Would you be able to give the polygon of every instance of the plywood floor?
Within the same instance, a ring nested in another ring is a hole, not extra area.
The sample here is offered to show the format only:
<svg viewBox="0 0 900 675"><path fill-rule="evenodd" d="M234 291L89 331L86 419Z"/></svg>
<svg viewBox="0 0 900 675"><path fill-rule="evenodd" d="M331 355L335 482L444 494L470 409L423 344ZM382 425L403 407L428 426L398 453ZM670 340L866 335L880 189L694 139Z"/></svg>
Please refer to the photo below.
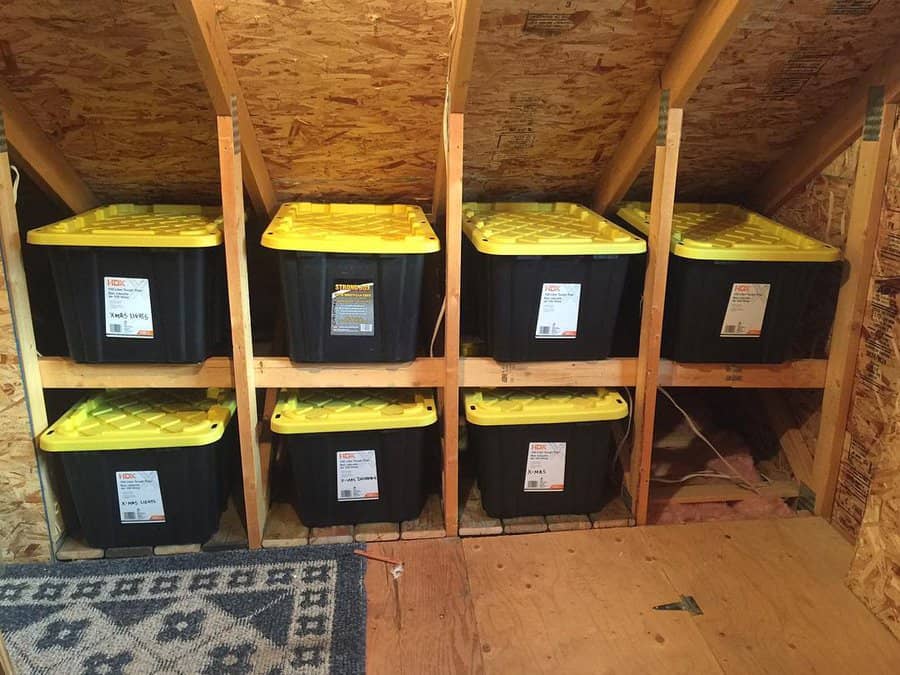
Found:
<svg viewBox="0 0 900 675"><path fill-rule="evenodd" d="M369 563L366 579L368 598L367 660L369 674L478 673L498 674L741 673L900 673L900 644L845 587L844 580L853 549L823 520L811 518L549 533L529 535L371 544L369 550L404 560L406 571L396 587L382 563ZM694 596L704 615L654 611L652 606L678 600L681 594Z"/></svg>

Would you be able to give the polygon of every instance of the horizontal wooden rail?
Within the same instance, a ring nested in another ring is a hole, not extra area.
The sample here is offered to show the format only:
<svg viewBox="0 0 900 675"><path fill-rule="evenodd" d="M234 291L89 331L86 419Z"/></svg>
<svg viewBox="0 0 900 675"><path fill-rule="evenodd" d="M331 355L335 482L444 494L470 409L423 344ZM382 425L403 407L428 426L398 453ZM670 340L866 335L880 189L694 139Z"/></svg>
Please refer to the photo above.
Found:
<svg viewBox="0 0 900 675"><path fill-rule="evenodd" d="M359 363L299 364L291 362L287 357L255 357L253 361L256 377L256 385L260 388L294 387L439 387L444 385L444 360L440 358L422 358L406 363Z"/></svg>
<svg viewBox="0 0 900 675"><path fill-rule="evenodd" d="M634 386L637 360L632 358L593 361L559 361L500 363L491 358L479 357L460 358L460 386L471 387L581 386Z"/></svg>
<svg viewBox="0 0 900 675"><path fill-rule="evenodd" d="M599 361L563 361L500 363L490 358L471 357L461 359L461 386L470 387L553 386L635 386L637 362L634 358L615 358ZM686 364L662 360L660 364L660 384L664 386L685 387L770 388L821 388L825 383L826 360L802 360L780 364Z"/></svg>
<svg viewBox="0 0 900 675"><path fill-rule="evenodd" d="M58 357L42 357L38 360L44 388L61 388L183 388L234 387L231 359L227 357L212 357L199 364L91 364L77 363L68 358Z"/></svg>

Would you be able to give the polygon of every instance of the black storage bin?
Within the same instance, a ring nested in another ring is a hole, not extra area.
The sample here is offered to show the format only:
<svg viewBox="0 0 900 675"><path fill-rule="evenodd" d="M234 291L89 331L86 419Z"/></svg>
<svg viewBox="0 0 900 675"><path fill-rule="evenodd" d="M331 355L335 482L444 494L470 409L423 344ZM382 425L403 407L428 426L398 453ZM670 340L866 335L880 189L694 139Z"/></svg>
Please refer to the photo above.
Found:
<svg viewBox="0 0 900 675"><path fill-rule="evenodd" d="M662 356L679 362L780 363L786 361L818 275L840 257L838 249L790 229L760 215L735 206L719 204L676 204L673 220L673 236L668 275L662 339ZM649 204L624 203L617 214L638 230L646 233L649 228Z"/></svg>
<svg viewBox="0 0 900 675"><path fill-rule="evenodd" d="M47 247L71 358L80 363L198 363L212 355L226 353L229 339L227 293L220 211L214 208L186 206L142 206L119 204L101 208L28 232L27 242Z"/></svg>
<svg viewBox="0 0 900 675"><path fill-rule="evenodd" d="M489 354L499 361L586 360L603 359L609 355L629 258L644 251L646 247L643 241L581 206L565 203L499 203L495 204L466 204L464 226L467 239L464 245L463 326L478 325ZM472 311L477 312L477 321L471 318Z"/></svg>
<svg viewBox="0 0 900 675"><path fill-rule="evenodd" d="M393 205L287 203L282 206L261 238L263 246L278 250L287 322L290 358L297 362L403 362L415 359L425 254L439 250L439 242L420 207Z"/></svg>
<svg viewBox="0 0 900 675"><path fill-rule="evenodd" d="M235 406L232 392L219 390L112 390L91 396L75 405L41 436L41 450L59 457L86 544L100 548L203 543L216 531L227 502L229 483L237 461Z"/></svg>
<svg viewBox="0 0 900 675"><path fill-rule="evenodd" d="M477 476L484 509L493 518L509 518L533 515L584 514L598 511L606 502L606 481L611 462L611 425L613 420L624 418L628 413L627 405L618 393L601 389L499 389L472 391L465 396L469 448L476 454Z"/></svg>
<svg viewBox="0 0 900 675"><path fill-rule="evenodd" d="M295 506L303 523L310 527L376 522L397 522L416 519L424 505L428 486L433 483L427 471L434 468L432 446L438 442L435 432L436 408L430 393L414 390L288 390L281 393L273 413L272 430L280 439L291 462L295 493Z"/></svg>

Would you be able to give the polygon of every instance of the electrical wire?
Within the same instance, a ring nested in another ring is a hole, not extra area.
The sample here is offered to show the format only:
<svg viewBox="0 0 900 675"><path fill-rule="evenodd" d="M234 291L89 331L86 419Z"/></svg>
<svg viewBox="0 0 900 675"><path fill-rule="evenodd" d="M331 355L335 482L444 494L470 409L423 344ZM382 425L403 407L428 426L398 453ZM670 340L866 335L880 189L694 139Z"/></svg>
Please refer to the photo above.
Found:
<svg viewBox="0 0 900 675"><path fill-rule="evenodd" d="M446 308L446 297L444 297L436 321L430 343L429 355L434 358L434 347L441 324L443 320Z"/></svg>
<svg viewBox="0 0 900 675"><path fill-rule="evenodd" d="M16 166L10 166L11 171L14 173L13 184L13 192L14 204L17 203L17 198L18 190L20 179L20 173Z"/></svg>
<svg viewBox="0 0 900 675"><path fill-rule="evenodd" d="M736 469L703 433L691 417L674 399L664 387L658 387L658 389L683 416L694 434L708 446L734 475L728 476L722 475L737 484L759 494L757 487L742 477Z"/></svg>
<svg viewBox="0 0 900 675"><path fill-rule="evenodd" d="M702 471L698 472L694 472L678 478L650 478L651 482L670 484L674 484L683 483L694 478L718 478L730 480L734 480L732 476L713 471Z"/></svg>
<svg viewBox="0 0 900 675"><path fill-rule="evenodd" d="M617 461L620 461L622 451L632 430L632 423L634 411L633 408L633 403L629 388L625 387L624 389L626 397L628 401L628 417L625 431L617 446L613 459L612 465L614 466Z"/></svg>

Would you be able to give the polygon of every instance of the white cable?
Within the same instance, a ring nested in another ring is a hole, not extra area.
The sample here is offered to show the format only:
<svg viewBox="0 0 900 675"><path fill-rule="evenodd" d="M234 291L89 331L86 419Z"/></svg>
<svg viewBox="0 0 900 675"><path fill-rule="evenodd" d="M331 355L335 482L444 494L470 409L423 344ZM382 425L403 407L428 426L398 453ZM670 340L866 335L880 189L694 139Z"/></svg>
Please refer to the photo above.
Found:
<svg viewBox="0 0 900 675"><path fill-rule="evenodd" d="M699 438L717 455L733 474L730 479L758 494L759 494L758 488L742 477L734 467L722 454L702 432L687 412L680 406L675 401L665 388L659 386L659 390L684 417L694 434Z"/></svg>
<svg viewBox="0 0 900 675"><path fill-rule="evenodd" d="M17 203L17 196L20 179L20 175L19 171L16 167L11 165L11 170L14 174L13 183L13 192L14 204Z"/></svg>
<svg viewBox="0 0 900 675"><path fill-rule="evenodd" d="M713 471L702 471L698 472L694 472L678 478L666 478L662 477L656 478L650 478L651 482L670 484L674 484L683 483L694 478L717 478L726 479L732 481L735 479L731 476Z"/></svg>
<svg viewBox="0 0 900 675"><path fill-rule="evenodd" d="M634 415L632 398L629 390L626 386L624 389L626 397L628 401L628 417L625 431L617 446L613 459L613 467L615 462L620 460L621 453L630 434L632 426L633 414Z"/></svg>
<svg viewBox="0 0 900 675"><path fill-rule="evenodd" d="M439 330L444 317L446 306L446 297L443 297L442 304L439 313L437 317L430 343L429 354L432 358L434 355L434 347Z"/></svg>

